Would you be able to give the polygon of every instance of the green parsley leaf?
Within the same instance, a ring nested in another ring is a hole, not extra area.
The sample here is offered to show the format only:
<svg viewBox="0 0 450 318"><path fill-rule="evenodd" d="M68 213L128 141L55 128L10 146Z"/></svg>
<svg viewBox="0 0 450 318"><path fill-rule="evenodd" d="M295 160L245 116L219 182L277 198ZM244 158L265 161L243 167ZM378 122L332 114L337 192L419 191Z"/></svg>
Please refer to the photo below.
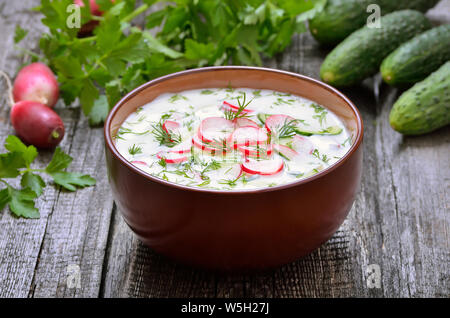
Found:
<svg viewBox="0 0 450 318"><path fill-rule="evenodd" d="M89 122L92 126L101 124L106 118L108 114L109 110L109 106L108 101L105 95L101 95L94 103L93 107L89 115Z"/></svg>
<svg viewBox="0 0 450 318"><path fill-rule="evenodd" d="M56 172L60 172L67 168L69 166L73 159L72 157L64 153L61 149L61 148L57 147L55 150L53 157L51 161L48 165L45 170L48 174L51 174Z"/></svg>
<svg viewBox="0 0 450 318"><path fill-rule="evenodd" d="M28 33L28 31L21 28L20 25L16 25L15 33L14 38L14 43L16 44L18 43L25 38Z"/></svg>
<svg viewBox="0 0 450 318"><path fill-rule="evenodd" d="M34 174L30 172L27 172L22 176L21 183L22 188L28 188L34 191L38 197L39 196L43 194L43 189L46 185L44 181L40 175Z"/></svg>
<svg viewBox="0 0 450 318"><path fill-rule="evenodd" d="M20 173L18 169L23 168L26 166L22 154L15 152L11 152L4 154L0 154L0 178L13 178L17 177Z"/></svg>
<svg viewBox="0 0 450 318"><path fill-rule="evenodd" d="M10 191L6 188L0 191L0 211L4 209L6 205L10 202L11 198L9 192Z"/></svg>
<svg viewBox="0 0 450 318"><path fill-rule="evenodd" d="M18 190L11 187L8 187L9 194L11 198L9 205L10 209L15 215L19 217L32 218L39 218L40 216L38 209L35 206L35 202L33 201L37 198L37 194L29 188Z"/></svg>
<svg viewBox="0 0 450 318"><path fill-rule="evenodd" d="M78 187L82 188L84 187L91 186L96 184L96 180L88 175L84 175L79 173L61 172L54 172L50 174L52 176L55 183L70 191L76 191Z"/></svg>
<svg viewBox="0 0 450 318"><path fill-rule="evenodd" d="M21 154L26 166L29 167L32 162L34 161L38 154L37 149L33 146L31 145L27 147L19 138L13 135L11 135L6 138L5 144L5 148L11 152L15 152Z"/></svg>

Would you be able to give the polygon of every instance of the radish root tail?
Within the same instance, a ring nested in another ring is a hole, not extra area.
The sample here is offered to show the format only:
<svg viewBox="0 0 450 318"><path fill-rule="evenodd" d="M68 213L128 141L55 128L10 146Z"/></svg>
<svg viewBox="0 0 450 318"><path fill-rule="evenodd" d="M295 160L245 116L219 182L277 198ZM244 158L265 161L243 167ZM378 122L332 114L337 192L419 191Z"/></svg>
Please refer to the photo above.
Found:
<svg viewBox="0 0 450 318"><path fill-rule="evenodd" d="M8 95L10 106L11 107L13 107L15 103L14 100L12 92L12 85L11 81L9 77L4 71L0 70L0 76L2 76L5 80L7 84L8 91Z"/></svg>

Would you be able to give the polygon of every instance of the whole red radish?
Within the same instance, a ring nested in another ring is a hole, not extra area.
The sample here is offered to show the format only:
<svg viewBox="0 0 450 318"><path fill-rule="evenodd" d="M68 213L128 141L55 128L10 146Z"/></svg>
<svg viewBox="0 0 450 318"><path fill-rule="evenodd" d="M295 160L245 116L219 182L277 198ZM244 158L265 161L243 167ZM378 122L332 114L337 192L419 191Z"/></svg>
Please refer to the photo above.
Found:
<svg viewBox="0 0 450 318"><path fill-rule="evenodd" d="M20 101L13 106L11 110L10 117L11 122L17 133L22 140L39 148L52 148L58 145L63 138L65 130L63 122L57 113L50 108L40 103L32 101Z"/></svg>
<svg viewBox="0 0 450 318"><path fill-rule="evenodd" d="M56 104L59 96L59 90L57 81L53 73L45 64L37 62L38 63L33 63L21 69L18 74L14 82L13 89L14 102L27 101L33 101L52 107Z"/></svg>

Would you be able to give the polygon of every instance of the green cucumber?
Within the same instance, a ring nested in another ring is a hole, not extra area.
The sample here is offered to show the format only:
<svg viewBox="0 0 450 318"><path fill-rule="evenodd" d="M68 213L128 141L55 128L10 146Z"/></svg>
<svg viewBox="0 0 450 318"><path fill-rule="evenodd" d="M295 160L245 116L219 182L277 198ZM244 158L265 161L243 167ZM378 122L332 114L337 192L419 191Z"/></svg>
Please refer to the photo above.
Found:
<svg viewBox="0 0 450 318"><path fill-rule="evenodd" d="M408 9L416 10L424 12L433 7L440 1L438 0L328 0L328 1L323 11L309 21L309 27L312 34L320 43L328 45L335 45L342 41L350 34L363 26L372 12L367 12L369 4L374 4L380 6L381 16L394 11Z"/></svg>
<svg viewBox="0 0 450 318"><path fill-rule="evenodd" d="M450 124L450 61L443 65L436 71L423 81L416 84L410 89L402 94L393 107L390 114L390 123L393 129L405 135L418 135L428 133L446 125Z"/></svg>
<svg viewBox="0 0 450 318"><path fill-rule="evenodd" d="M383 16L380 20L381 28L370 28L366 26L353 33L334 49L326 58L321 67L320 74L321 78L326 82L335 86L347 86L356 84L364 79L377 73L380 66L384 58L401 44L430 28L432 23L421 13L413 10L402 10Z"/></svg>
<svg viewBox="0 0 450 318"><path fill-rule="evenodd" d="M386 83L393 85L413 83L419 82L436 70L444 63L450 59L450 24L434 28L415 37L409 41L403 44L388 56L383 62L380 69L382 76Z"/></svg>
<svg viewBox="0 0 450 318"><path fill-rule="evenodd" d="M342 132L342 128L338 126L330 126L324 129L317 131L319 130L310 130L304 127L299 127L298 125L295 129L295 133L306 136L317 135L338 135ZM260 121L262 125L265 125L265 123L268 117L272 116L271 114L259 113L257 115L258 120Z"/></svg>

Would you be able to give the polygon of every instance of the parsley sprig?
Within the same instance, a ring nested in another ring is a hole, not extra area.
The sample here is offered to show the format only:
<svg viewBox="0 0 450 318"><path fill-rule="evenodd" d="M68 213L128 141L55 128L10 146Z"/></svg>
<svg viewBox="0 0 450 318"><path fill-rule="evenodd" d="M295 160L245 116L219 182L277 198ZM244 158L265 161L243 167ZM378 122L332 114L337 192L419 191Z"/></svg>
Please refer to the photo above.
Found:
<svg viewBox="0 0 450 318"><path fill-rule="evenodd" d="M40 174L45 174L51 177L54 183L69 191L74 191L79 188L95 185L96 181L90 176L65 171L72 161L72 157L64 153L60 148L56 148L52 159L45 169L35 169L30 167L38 155L37 149L33 146L26 146L15 136L9 135L6 140L5 148L9 151L0 155L0 183L5 186L0 192L0 210L2 210L8 205L12 213L17 217L32 218L39 218L40 215L34 201L42 194L46 184ZM13 187L6 179L14 179L21 176L20 185L20 189Z"/></svg>
<svg viewBox="0 0 450 318"><path fill-rule="evenodd" d="M67 106L79 100L84 113L89 117L91 124L96 125L102 123L113 105L129 91L153 78L189 68L211 65L262 65L262 57L272 57L283 50L290 44L293 34L306 31L305 21L324 9L327 0L246 0L232 1L212 0L208 1L188 0L167 1L157 8L153 6L158 0L136 0L97 1L103 13L102 17L93 17L87 5L81 9L81 25L93 19L99 22L92 36L77 38L79 30L68 23L73 12L68 9L74 0L41 0L41 5L36 9L43 17L42 22L48 29L39 40L40 52L32 52L21 49L35 61L39 60L47 64L57 73L62 98ZM18 26L14 39L16 44L27 38L27 31ZM146 16L146 25L137 27L135 21L142 21L141 15Z"/></svg>

